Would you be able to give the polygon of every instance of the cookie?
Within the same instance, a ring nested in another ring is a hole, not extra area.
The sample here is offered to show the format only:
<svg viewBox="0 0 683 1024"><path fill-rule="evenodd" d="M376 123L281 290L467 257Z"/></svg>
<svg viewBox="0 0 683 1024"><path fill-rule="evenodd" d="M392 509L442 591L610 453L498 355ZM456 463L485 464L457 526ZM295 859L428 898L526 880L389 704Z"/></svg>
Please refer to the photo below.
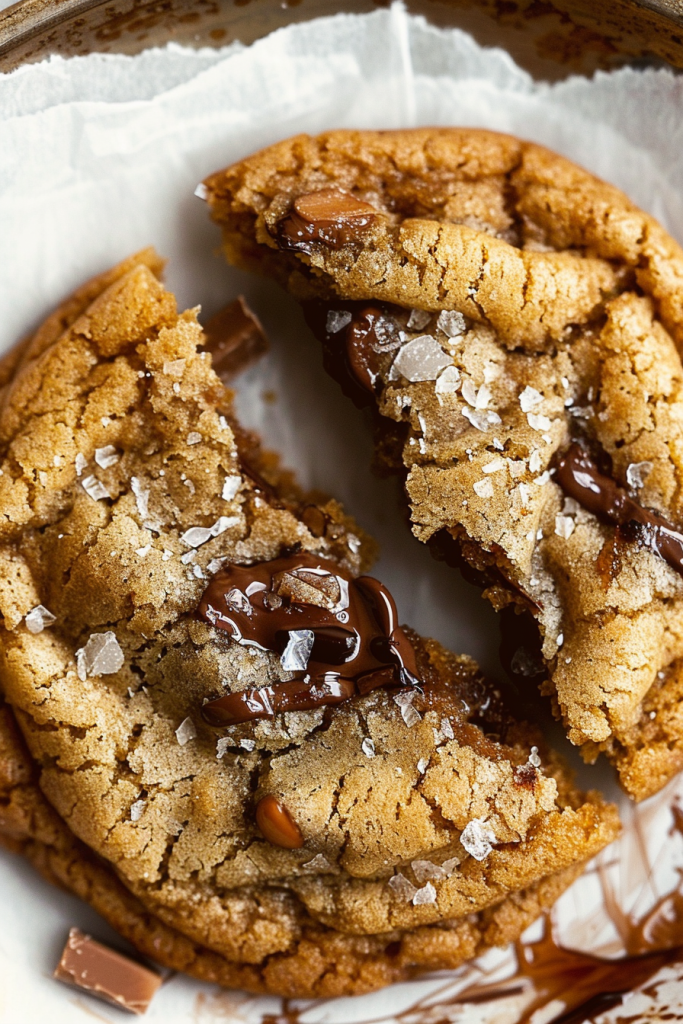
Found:
<svg viewBox="0 0 683 1024"><path fill-rule="evenodd" d="M0 741L3 769L1 832L53 879L82 895L141 950L163 963L230 986L289 995L333 995L367 991L425 968L451 966L519 933L619 830L615 808L575 790L566 768L530 726L515 721L496 686L484 680L474 663L399 625L392 595L366 572L374 545L333 500L312 502L235 421L228 392L215 374L195 310L180 313L159 280L160 260L148 250L87 286L28 341L4 388L0 413L0 561L0 677L6 704ZM16 722L30 756L23 755L12 724Z"/></svg>
<svg viewBox="0 0 683 1024"><path fill-rule="evenodd" d="M624 789L638 800L654 792L683 767L683 532L683 366L683 252L661 227L614 188L546 149L503 135L471 129L423 129L391 132L334 131L316 138L296 136L208 178L203 188L214 218L222 227L227 260L272 275L305 303L310 324L324 345L326 364L354 399L377 410L378 461L403 476L415 535L445 557L461 564L512 626L508 648L518 680L538 680L588 762L603 751L617 768ZM531 635L531 647L513 646L521 634Z"/></svg>

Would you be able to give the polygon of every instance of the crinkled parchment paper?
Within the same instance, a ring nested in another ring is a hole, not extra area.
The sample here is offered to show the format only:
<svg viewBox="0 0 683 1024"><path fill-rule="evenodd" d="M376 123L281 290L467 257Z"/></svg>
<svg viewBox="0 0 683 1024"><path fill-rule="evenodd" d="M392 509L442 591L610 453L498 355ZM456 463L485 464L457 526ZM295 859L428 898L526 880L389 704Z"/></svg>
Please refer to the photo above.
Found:
<svg viewBox="0 0 683 1024"><path fill-rule="evenodd" d="M432 561L426 549L411 539L392 482L373 480L368 469L372 446L363 420L323 372L318 348L304 337L299 309L272 285L227 268L216 254L219 238L193 188L208 173L292 133L348 126L382 128L436 124L482 126L512 132L552 147L620 186L683 241L683 79L665 71L624 71L550 85L537 84L502 51L482 49L463 32L436 30L397 7L363 16L338 16L293 26L247 47L192 51L173 46L134 57L99 55L28 66L0 79L0 352L33 327L73 287L149 242L170 259L167 278L182 305L200 305L207 317L242 291L260 315L273 341L271 354L237 380L239 411L244 423L258 428L306 484L334 493L382 543L378 573L395 593L402 619L496 671L498 631L493 611L453 571ZM122 1014L61 987L49 977L69 925L76 924L106 940L112 934L86 906L44 884L29 867L7 854L0 856L0 1020L5 1024L81 1022L93 1019L124 1020ZM655 874L647 875L648 854L629 831L624 852L610 851L614 888L645 906L673 884L675 863L683 862L683 837L668 837L670 792L644 809L648 841L658 856ZM218 994L185 978L175 978L162 988L147 1017L151 1021L259 1020L263 1010L277 1010L279 1001ZM571 940L613 954L619 945L607 919L600 915L594 872L563 898L559 912ZM314 1010L309 1021L363 1021L401 1009L444 982L421 981L374 996L336 1002ZM601 767L582 772L584 781L612 788L610 772Z"/></svg>

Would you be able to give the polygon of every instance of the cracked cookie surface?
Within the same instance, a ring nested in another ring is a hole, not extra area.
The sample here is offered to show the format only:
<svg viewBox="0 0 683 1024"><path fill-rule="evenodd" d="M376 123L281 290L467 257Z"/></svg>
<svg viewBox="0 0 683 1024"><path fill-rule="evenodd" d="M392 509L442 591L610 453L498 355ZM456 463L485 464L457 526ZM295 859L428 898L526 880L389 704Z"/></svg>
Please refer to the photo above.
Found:
<svg viewBox="0 0 683 1024"><path fill-rule="evenodd" d="M661 515L680 539L683 435L683 252L664 230L616 189L549 151L511 137L472 129L422 129L396 132L339 132L289 139L208 178L204 185L212 216L222 227L227 260L274 276L305 303L331 370L353 397L377 407L380 460L404 476L415 536L470 564L497 609L510 605L534 617L540 628L544 682L572 740L590 761L603 750L616 766L625 789L638 799L653 793L683 766L683 708L681 702L683 582L680 569L660 556L652 536L589 511L559 486L555 474L559 458L575 440L594 452L626 496ZM528 675L539 675L533 652L521 651L519 662Z"/></svg>
<svg viewBox="0 0 683 1024"><path fill-rule="evenodd" d="M347 994L377 987L421 967L449 966L516 934L572 880L579 866L617 833L615 809L575 790L563 765L531 728L515 721L473 663L409 632L420 686L406 685L403 676L333 706L286 712L216 728L205 720L204 703L293 680L284 653L239 641L196 612L204 593L228 566L257 567L279 557L333 563L349 588L373 558L373 544L334 501L310 501L233 419L229 395L213 371L195 311L180 313L159 279L161 261L148 250L84 287L25 344L3 386L0 410L0 561L0 672L6 708L3 733L5 777L0 830L52 877L88 898L120 930L156 959L226 984L291 995ZM286 810L302 840L294 849L268 841L257 811L268 797ZM309 581L283 580L272 601L299 584L298 601L323 602ZM11 731L15 719L31 755L31 772ZM233 600L243 609L249 587Z"/></svg>

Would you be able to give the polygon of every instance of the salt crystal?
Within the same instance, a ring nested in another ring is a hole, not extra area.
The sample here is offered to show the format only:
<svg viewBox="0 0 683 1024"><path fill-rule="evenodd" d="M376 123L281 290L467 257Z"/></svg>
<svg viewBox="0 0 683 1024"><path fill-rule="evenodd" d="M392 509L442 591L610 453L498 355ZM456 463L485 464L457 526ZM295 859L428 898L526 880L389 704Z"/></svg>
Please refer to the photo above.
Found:
<svg viewBox="0 0 683 1024"><path fill-rule="evenodd" d="M478 390L476 398L476 409L486 409L492 397L492 393L488 384L484 383Z"/></svg>
<svg viewBox="0 0 683 1024"><path fill-rule="evenodd" d="M200 182L196 187L193 194L197 197L201 199L202 201L206 201L208 197L208 191L207 187L204 182Z"/></svg>
<svg viewBox="0 0 683 1024"><path fill-rule="evenodd" d="M187 445L192 446L201 443L202 439L202 434L197 431L192 431L188 433L186 440Z"/></svg>
<svg viewBox="0 0 683 1024"><path fill-rule="evenodd" d="M447 718L443 718L441 722L441 730L444 736L450 739L454 739L454 733L451 722Z"/></svg>
<svg viewBox="0 0 683 1024"><path fill-rule="evenodd" d="M143 488L141 481L138 477L134 476L131 479L131 488L135 497L138 512L141 518L146 518L148 514L148 506L150 490Z"/></svg>
<svg viewBox="0 0 683 1024"><path fill-rule="evenodd" d="M429 763L427 758L420 758L417 763L417 769L420 774L424 774L426 771Z"/></svg>
<svg viewBox="0 0 683 1024"><path fill-rule="evenodd" d="M570 516L557 514L555 518L555 534L565 539L569 539L575 528L575 520Z"/></svg>
<svg viewBox="0 0 683 1024"><path fill-rule="evenodd" d="M480 819L474 818L467 825L461 834L460 841L466 852L479 861L483 861L492 851L492 844L496 841L494 832Z"/></svg>
<svg viewBox="0 0 683 1024"><path fill-rule="evenodd" d="M325 856L322 854L317 854L313 859L303 864L302 867L311 871L318 872L331 871L332 866Z"/></svg>
<svg viewBox="0 0 683 1024"><path fill-rule="evenodd" d="M181 560L182 564L186 565L195 559L197 555L197 551L193 549L193 550L187 552L181 556Z"/></svg>
<svg viewBox="0 0 683 1024"><path fill-rule="evenodd" d="M206 567L207 571L210 575L214 575L221 568L225 558L215 558L208 562Z"/></svg>
<svg viewBox="0 0 683 1024"><path fill-rule="evenodd" d="M364 755L369 758L375 758L375 746L374 741L370 738L366 737L361 744L361 748Z"/></svg>
<svg viewBox="0 0 683 1024"><path fill-rule="evenodd" d="M136 554L141 557L146 556L151 549L152 545L150 543L145 546L135 549Z"/></svg>
<svg viewBox="0 0 683 1024"><path fill-rule="evenodd" d="M220 517L212 527L193 527L186 531L180 538L182 542L191 547L196 548L202 545L212 538L217 537L228 529L240 523L240 517Z"/></svg>
<svg viewBox="0 0 683 1024"><path fill-rule="evenodd" d="M90 676L96 676L116 673L123 665L125 660L124 655L114 632L109 632L92 634L84 647L76 652L77 669L80 680L84 681Z"/></svg>
<svg viewBox="0 0 683 1024"><path fill-rule="evenodd" d="M348 311L335 310L331 310L327 312L326 325L326 329L328 333L337 333L349 324L352 320L352 313Z"/></svg>
<svg viewBox="0 0 683 1024"><path fill-rule="evenodd" d="M545 486L550 479L550 472L547 470L534 479L534 484L537 486Z"/></svg>
<svg viewBox="0 0 683 1024"><path fill-rule="evenodd" d="M238 475L233 475L225 477L221 496L224 500L229 501L233 500L240 488L243 479Z"/></svg>
<svg viewBox="0 0 683 1024"><path fill-rule="evenodd" d="M407 727L411 728L419 722L421 721L421 716L412 705L406 705L401 708L401 715Z"/></svg>
<svg viewBox="0 0 683 1024"><path fill-rule="evenodd" d="M626 471L626 477L629 487L637 490L643 487L647 477L654 467L652 461L643 461L629 464Z"/></svg>
<svg viewBox="0 0 683 1024"><path fill-rule="evenodd" d="M530 495L530 491L529 486L523 483L519 483L518 487L521 503L523 507L528 507L529 503Z"/></svg>
<svg viewBox="0 0 683 1024"><path fill-rule="evenodd" d="M477 401L477 390L471 378L467 378L462 382L461 392L463 397L471 407L476 407Z"/></svg>
<svg viewBox="0 0 683 1024"><path fill-rule="evenodd" d="M248 598L242 591L237 588L232 588L225 596L225 601L228 607L235 611L241 612L248 615L252 615L252 608Z"/></svg>
<svg viewBox="0 0 683 1024"><path fill-rule="evenodd" d="M475 428L481 431L487 431L493 426L501 424L501 418L497 413L491 410L477 410L466 407L462 409L462 413L470 422Z"/></svg>
<svg viewBox="0 0 683 1024"><path fill-rule="evenodd" d="M541 456L540 451L537 449L532 452L532 453L529 459L529 468L530 472L534 473L538 473L541 467Z"/></svg>
<svg viewBox="0 0 683 1024"><path fill-rule="evenodd" d="M173 383L173 390L175 394L179 394L180 392L180 385L177 381Z"/></svg>
<svg viewBox="0 0 683 1024"><path fill-rule="evenodd" d="M130 812L130 819L133 823L139 821L146 807L146 802L144 799L140 799L131 805Z"/></svg>
<svg viewBox="0 0 683 1024"><path fill-rule="evenodd" d="M569 515L574 515L580 512L581 508L580 504L575 499L565 496L563 504L563 513Z"/></svg>
<svg viewBox="0 0 683 1024"><path fill-rule="evenodd" d="M196 578L200 579L204 579L205 577L204 573L200 565L195 565L193 568L193 573Z"/></svg>
<svg viewBox="0 0 683 1024"><path fill-rule="evenodd" d="M240 741L240 745L244 750L248 752L252 752L255 748L256 744L255 740L250 738L241 738Z"/></svg>
<svg viewBox="0 0 683 1024"><path fill-rule="evenodd" d="M178 359L164 362L163 367L163 373L168 376L181 378L184 372L186 365L186 361L183 357Z"/></svg>
<svg viewBox="0 0 683 1024"><path fill-rule="evenodd" d="M315 638L315 631L308 629L292 630L288 632L288 641L280 660L282 667L285 671L304 671L308 664Z"/></svg>
<svg viewBox="0 0 683 1024"><path fill-rule="evenodd" d="M521 393L519 397L519 401L521 408L524 413L527 413L531 411L543 401L543 395L536 389L528 385Z"/></svg>
<svg viewBox="0 0 683 1024"><path fill-rule="evenodd" d="M225 416L220 414L219 419L219 426L221 430L225 430L229 429L229 425Z"/></svg>
<svg viewBox="0 0 683 1024"><path fill-rule="evenodd" d="M556 641L558 648L562 646L564 642L564 637L563 633L559 633Z"/></svg>
<svg viewBox="0 0 683 1024"><path fill-rule="evenodd" d="M538 431L548 430L551 426L551 421L547 416L540 414L536 414L529 412L527 415L527 420L531 428Z"/></svg>
<svg viewBox="0 0 683 1024"><path fill-rule="evenodd" d="M186 717L175 732L178 744L181 746L185 746L186 744L197 736L196 728L193 721L190 717Z"/></svg>
<svg viewBox="0 0 683 1024"><path fill-rule="evenodd" d="M447 877L451 877L454 871L458 866L460 862L460 859L456 857L447 860L443 862L441 866L445 873Z"/></svg>
<svg viewBox="0 0 683 1024"><path fill-rule="evenodd" d="M397 873L388 880L388 885L399 898L406 902L411 901L417 891L415 886L401 873Z"/></svg>
<svg viewBox="0 0 683 1024"><path fill-rule="evenodd" d="M411 382L431 380L436 380L442 370L452 363L452 359L443 350L437 341L429 335L422 335L402 346L395 359L392 368Z"/></svg>
<svg viewBox="0 0 683 1024"><path fill-rule="evenodd" d="M497 363L489 362L484 366L484 381L488 384L499 378L501 374L501 368Z"/></svg>
<svg viewBox="0 0 683 1024"><path fill-rule="evenodd" d="M437 322L437 327L450 338L456 337L462 334L466 331L466 324L464 316L460 312L454 311L442 311L439 315Z"/></svg>
<svg viewBox="0 0 683 1024"><path fill-rule="evenodd" d="M82 487L93 500L100 500L111 497L106 487L93 475L89 475L81 481Z"/></svg>
<svg viewBox="0 0 683 1024"><path fill-rule="evenodd" d="M446 874L442 867L427 860L416 860L411 863L411 868L420 885L429 880L442 880L446 878Z"/></svg>
<svg viewBox="0 0 683 1024"><path fill-rule="evenodd" d="M473 485L473 489L478 496L482 498L492 498L494 493L493 485L491 479L483 479L485 480L476 481Z"/></svg>
<svg viewBox="0 0 683 1024"><path fill-rule="evenodd" d="M216 758L219 759L223 758L232 744L231 737L222 737L217 740L216 749Z"/></svg>
<svg viewBox="0 0 683 1024"><path fill-rule="evenodd" d="M75 465L76 471L79 478L82 474L83 470L87 467L88 461L80 452L76 454Z"/></svg>
<svg viewBox="0 0 683 1024"><path fill-rule="evenodd" d="M449 364L437 378L435 386L435 393L438 395L451 394L455 393L459 389L461 379L460 372L457 367Z"/></svg>
<svg viewBox="0 0 683 1024"><path fill-rule="evenodd" d="M541 765L541 759L538 753L538 749L536 746L532 746L528 760L531 765L535 768L539 768Z"/></svg>
<svg viewBox="0 0 683 1024"><path fill-rule="evenodd" d="M527 472L527 464L522 460L508 460L508 466L509 472L513 479L516 479L523 475Z"/></svg>
<svg viewBox="0 0 683 1024"><path fill-rule="evenodd" d="M356 535L352 534L347 534L347 544L349 548L353 554L357 554L360 549L361 544L360 540Z"/></svg>
<svg viewBox="0 0 683 1024"><path fill-rule="evenodd" d="M412 900L413 906L435 904L436 902L436 891L433 885L429 881L425 886L417 890Z"/></svg>
<svg viewBox="0 0 683 1024"><path fill-rule="evenodd" d="M412 331L419 331L425 328L429 322L433 314L429 311L413 309L410 313L407 323L407 328Z"/></svg>
<svg viewBox="0 0 683 1024"><path fill-rule="evenodd" d="M95 461L100 467L105 469L111 467L119 461L120 456L116 448L112 445L108 445L101 448L97 448L95 451Z"/></svg>
<svg viewBox="0 0 683 1024"><path fill-rule="evenodd" d="M167 561L173 557L173 551L168 549L164 549L163 551L162 558L163 561Z"/></svg>
<svg viewBox="0 0 683 1024"><path fill-rule="evenodd" d="M482 472L488 474L496 472L506 468L506 461L499 457L497 457L482 467Z"/></svg>
<svg viewBox="0 0 683 1024"><path fill-rule="evenodd" d="M504 446L501 441L497 438L493 438L493 446L496 450L503 451L504 451Z"/></svg>
<svg viewBox="0 0 683 1024"><path fill-rule="evenodd" d="M25 625L32 634L37 634L42 633L43 629L53 624L56 620L56 616L42 605L37 605L25 615Z"/></svg>

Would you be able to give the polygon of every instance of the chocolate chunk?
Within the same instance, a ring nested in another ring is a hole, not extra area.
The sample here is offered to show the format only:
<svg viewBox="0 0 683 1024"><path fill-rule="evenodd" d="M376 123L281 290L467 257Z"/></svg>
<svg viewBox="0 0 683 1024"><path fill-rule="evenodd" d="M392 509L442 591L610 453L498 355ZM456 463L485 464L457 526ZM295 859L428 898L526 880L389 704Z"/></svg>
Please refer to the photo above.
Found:
<svg viewBox="0 0 683 1024"><path fill-rule="evenodd" d="M335 250L359 239L360 235L371 225L378 212L369 204L338 188L329 188L302 195L295 200L291 213L278 223L276 238L281 249L293 251L313 252L316 243L322 243Z"/></svg>
<svg viewBox="0 0 683 1024"><path fill-rule="evenodd" d="M227 379L244 370L268 351L268 342L259 320L247 305L244 297L241 296L214 315L204 327L205 341L205 350L211 353L213 368L222 379Z"/></svg>
<svg viewBox="0 0 683 1024"><path fill-rule="evenodd" d="M155 972L98 942L76 928L71 928L59 963L54 973L54 978L87 992L111 1004L135 1014L141 1015L145 1013L162 982L162 978Z"/></svg>
<svg viewBox="0 0 683 1024"><path fill-rule="evenodd" d="M202 706L205 721L217 726L271 717L280 712L306 710L340 703L356 693L387 685L402 686L416 684L418 670L412 644L398 622L396 607L390 592L378 581L370 577L351 578L337 564L303 552L247 567L234 565L220 570L214 577L201 598L198 617L227 632L235 642L282 654L293 632L310 631L314 636L306 666L296 673L295 680L222 696Z"/></svg>
<svg viewBox="0 0 683 1024"><path fill-rule="evenodd" d="M670 564L677 571L683 575L683 534L656 511L644 508L609 476L600 471L596 462L582 445L574 442L557 466L556 480L568 496L572 497L587 510L602 520L632 533L635 537Z"/></svg>

